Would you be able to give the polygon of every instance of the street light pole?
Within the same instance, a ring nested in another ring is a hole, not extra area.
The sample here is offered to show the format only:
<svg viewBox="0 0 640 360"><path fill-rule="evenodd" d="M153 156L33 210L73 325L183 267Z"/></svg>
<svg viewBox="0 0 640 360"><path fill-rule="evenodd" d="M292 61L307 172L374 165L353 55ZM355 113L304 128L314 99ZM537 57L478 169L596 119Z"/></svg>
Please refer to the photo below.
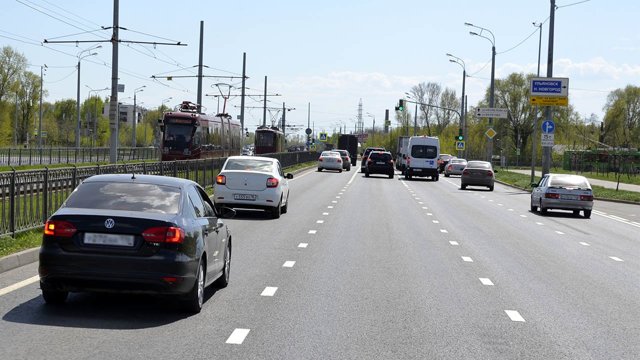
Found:
<svg viewBox="0 0 640 360"><path fill-rule="evenodd" d="M80 104L80 86L81 64L81 60L87 57L97 55L97 52L87 54L83 56L82 54L88 51L91 51L103 47L99 44L98 46L81 51L78 55L77 72L78 72L77 77L77 99L76 114L77 118L75 140L75 147L78 148L80 147L80 139L81 141L80 132L81 128L80 123L81 125Z"/></svg>
<svg viewBox="0 0 640 360"><path fill-rule="evenodd" d="M538 105L535 108L535 113L533 121L532 146L530 183L533 183L535 179L535 169L537 146L538 111ZM540 77L541 48L542 34L542 27L543 23L539 23L533 22L534 26L538 27L539 31L539 49L538 56L537 73L537 77Z"/></svg>
<svg viewBox="0 0 640 360"><path fill-rule="evenodd" d="M42 148L42 112L43 90L43 70L46 70L47 66L46 64L43 66L41 66L40 88L39 110L39 118L38 139L38 148ZM17 102L16 105L17 107Z"/></svg>
<svg viewBox="0 0 640 360"><path fill-rule="evenodd" d="M553 57L554 35L555 11L555 0L550 0L550 11L549 34L548 49L547 72L547 77L551 78L553 75ZM551 157L551 146L543 146L542 171L543 176L549 173L550 169ZM547 121L552 121L551 107L547 105L545 112L545 116Z"/></svg>
<svg viewBox="0 0 640 360"><path fill-rule="evenodd" d="M98 119L97 100L97 93L102 91L109 90L109 88L107 87L100 89L93 89L87 85L85 85L89 90L89 98L91 98L91 92L95 92L94 100L93 105L95 116L93 122L93 128L92 141L91 146L94 147L96 146L97 142L96 143L97 137L97 123Z"/></svg>
<svg viewBox="0 0 640 360"><path fill-rule="evenodd" d="M136 101L137 99L136 95L138 92L142 92L146 86L146 85L141 86L141 87L134 89L134 98L133 119L132 140L132 147L136 148L137 144L136 132L138 116L137 115L137 105Z"/></svg>
<svg viewBox="0 0 640 360"><path fill-rule="evenodd" d="M478 33L474 32L470 32L470 34L484 38L491 42L492 46L492 64L491 71L489 108L494 108L495 80L495 57L496 53L495 44L495 38L493 33L489 30L485 28L471 24L472 23L465 23L466 26L470 26L478 29L481 31ZM492 161L493 153L493 139L489 138L487 145L488 155L489 159L487 160L490 162ZM491 128L493 124L493 118L489 118L489 128ZM485 31L491 35L491 38L488 37L482 34Z"/></svg>
<svg viewBox="0 0 640 360"><path fill-rule="evenodd" d="M460 129L462 129L464 139L466 139L466 119L465 108L466 110L465 103L465 93L466 71L466 66L463 60L451 54L447 53L446 55L453 58L448 60L459 65L463 68L463 80L462 84L461 105L461 110L460 115L461 113L460 124ZM464 155L465 159L467 156L467 148L465 145Z"/></svg>

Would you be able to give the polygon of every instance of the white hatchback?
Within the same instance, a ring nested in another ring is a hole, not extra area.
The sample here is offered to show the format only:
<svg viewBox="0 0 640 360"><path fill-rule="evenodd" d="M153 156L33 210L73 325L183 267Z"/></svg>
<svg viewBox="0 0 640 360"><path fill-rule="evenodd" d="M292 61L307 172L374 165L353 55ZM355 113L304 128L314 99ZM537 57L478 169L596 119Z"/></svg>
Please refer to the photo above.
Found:
<svg viewBox="0 0 640 360"><path fill-rule="evenodd" d="M318 172L327 169L337 170L341 173L343 168L342 158L340 153L336 151L323 151L318 159Z"/></svg>
<svg viewBox="0 0 640 360"><path fill-rule="evenodd" d="M289 190L288 179L292 179L293 175L289 173L284 175L280 162L274 158L250 156L231 156L226 161L217 177L214 187L214 203L216 207L225 207L244 209L261 209L271 214L272 218L279 218L281 213L287 213L289 198Z"/></svg>

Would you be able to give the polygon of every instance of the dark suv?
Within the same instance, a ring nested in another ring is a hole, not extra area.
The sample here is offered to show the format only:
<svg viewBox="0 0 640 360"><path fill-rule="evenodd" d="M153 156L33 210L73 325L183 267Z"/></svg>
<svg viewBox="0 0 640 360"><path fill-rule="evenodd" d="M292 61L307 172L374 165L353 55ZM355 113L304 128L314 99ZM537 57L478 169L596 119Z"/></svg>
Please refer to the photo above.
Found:
<svg viewBox="0 0 640 360"><path fill-rule="evenodd" d="M343 169L347 171L350 171L351 167L351 160L349 154L350 153L346 150L338 149L339 150L334 150L340 153L342 160L343 165Z"/></svg>
<svg viewBox="0 0 640 360"><path fill-rule="evenodd" d="M387 150L383 147L367 147L364 151L362 156L361 165L361 172L365 173L365 169L367 161L368 156L371 151L381 151L383 152Z"/></svg>
<svg viewBox="0 0 640 360"><path fill-rule="evenodd" d="M389 176L389 178L393 178L394 174L394 162L391 153L386 151L371 151L368 156L365 168L365 177L369 177L370 174L384 174Z"/></svg>

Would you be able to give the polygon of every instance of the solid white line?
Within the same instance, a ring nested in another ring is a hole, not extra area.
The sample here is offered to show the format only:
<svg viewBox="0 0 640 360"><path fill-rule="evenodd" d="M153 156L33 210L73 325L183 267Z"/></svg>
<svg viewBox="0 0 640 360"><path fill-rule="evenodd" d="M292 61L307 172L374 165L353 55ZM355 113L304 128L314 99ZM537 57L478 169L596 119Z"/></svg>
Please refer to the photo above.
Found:
<svg viewBox="0 0 640 360"><path fill-rule="evenodd" d="M310 230L309 229L308 234L316 234L317 232L317 230Z"/></svg>
<svg viewBox="0 0 640 360"><path fill-rule="evenodd" d="M330 214L327 212L323 212L323 214L321 215L326 216Z"/></svg>
<svg viewBox="0 0 640 360"><path fill-rule="evenodd" d="M270 296L268 297L274 296L278 288L276 287L266 287L261 294L261 296Z"/></svg>
<svg viewBox="0 0 640 360"><path fill-rule="evenodd" d="M320 224L324 223L324 220L317 220L316 223Z"/></svg>
<svg viewBox="0 0 640 360"><path fill-rule="evenodd" d="M479 278L479 279L483 285L489 286L493 286L495 284L488 278Z"/></svg>
<svg viewBox="0 0 640 360"><path fill-rule="evenodd" d="M285 264L284 262L283 267L285 267L292 268L295 264L297 262L293 261L285 261Z"/></svg>
<svg viewBox="0 0 640 360"><path fill-rule="evenodd" d="M14 284L1 289L0 290L0 296L4 295L11 292L26 286L38 281L40 279L39 275L37 275L32 277Z"/></svg>
<svg viewBox="0 0 640 360"><path fill-rule="evenodd" d="M560 235L564 235L564 233L560 231L558 231L556 230L555 232Z"/></svg>
<svg viewBox="0 0 640 360"><path fill-rule="evenodd" d="M309 243L301 243L297 246L300 248L307 248L308 244Z"/></svg>
<svg viewBox="0 0 640 360"><path fill-rule="evenodd" d="M470 257L462 256L463 261L468 262L473 262L472 258Z"/></svg>
<svg viewBox="0 0 640 360"><path fill-rule="evenodd" d="M623 260L617 257L611 256L609 256L609 258L615 261L619 262L623 262Z"/></svg>
<svg viewBox="0 0 640 360"><path fill-rule="evenodd" d="M242 344L244 340L250 331L250 329L248 329L236 328L229 337L226 342L228 344Z"/></svg>
<svg viewBox="0 0 640 360"><path fill-rule="evenodd" d="M358 171L354 171L354 173L351 178L347 184L348 185L350 185L354 180L359 173Z"/></svg>
<svg viewBox="0 0 640 360"><path fill-rule="evenodd" d="M517 312L519 311L511 310L504 310L512 321L521 322L525 322L525 319Z"/></svg>
<svg viewBox="0 0 640 360"><path fill-rule="evenodd" d="M581 245L586 246L590 246L590 244L585 242L579 242Z"/></svg>
<svg viewBox="0 0 640 360"><path fill-rule="evenodd" d="M449 232L445 229L440 229L440 232L443 233L447 233Z"/></svg>
<svg viewBox="0 0 640 360"><path fill-rule="evenodd" d="M449 241L449 243L453 246L459 246L459 243L456 241Z"/></svg>

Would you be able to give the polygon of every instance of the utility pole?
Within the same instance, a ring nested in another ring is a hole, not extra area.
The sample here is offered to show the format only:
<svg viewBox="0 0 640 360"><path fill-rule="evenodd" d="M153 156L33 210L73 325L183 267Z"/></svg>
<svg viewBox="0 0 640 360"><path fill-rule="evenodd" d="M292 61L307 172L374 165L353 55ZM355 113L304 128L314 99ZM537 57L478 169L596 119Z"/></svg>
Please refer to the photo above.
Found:
<svg viewBox="0 0 640 360"><path fill-rule="evenodd" d="M201 114L202 96L202 87L203 65L203 39L204 25L204 21L200 21L200 32L199 55L198 71L197 94L197 112Z"/></svg>
<svg viewBox="0 0 640 360"><path fill-rule="evenodd" d="M15 115L14 124L13 141L14 147L17 147L17 133L18 113L18 92L16 89L15 106Z"/></svg>
<svg viewBox="0 0 640 360"><path fill-rule="evenodd" d="M285 146L286 146L286 112L287 110L285 106L285 102L283 102L282 109L282 129Z"/></svg>
<svg viewBox="0 0 640 360"><path fill-rule="evenodd" d="M548 50L547 71L547 77L550 78L553 76L553 56L554 34L555 8L555 0L550 0L550 11L549 34ZM543 146L542 173L543 176L549 173L550 169L551 157L551 153L552 147L547 146ZM551 107L547 106L545 110L547 116L545 116L547 121L552 121Z"/></svg>
<svg viewBox="0 0 640 360"><path fill-rule="evenodd" d="M39 111L39 119L38 140L38 148L42 148L42 118L43 86L43 81L44 69L46 69L46 64L43 66L41 66L40 89ZM17 99L16 101L16 109L17 107Z"/></svg>
<svg viewBox="0 0 640 360"><path fill-rule="evenodd" d="M264 96L263 119L263 127L266 127L266 121L267 103L267 76L265 76L264 81Z"/></svg>
<svg viewBox="0 0 640 360"><path fill-rule="evenodd" d="M111 93L109 109L110 131L110 163L117 163L118 159L118 148L119 114L117 114L118 96L118 62L119 28L119 0L114 0L113 21L113 34L111 39L112 45L112 72Z"/></svg>
<svg viewBox="0 0 640 360"><path fill-rule="evenodd" d="M417 119L418 105L416 102L415 106L414 121L414 125L413 136L417 136Z"/></svg>
<svg viewBox="0 0 640 360"><path fill-rule="evenodd" d="M246 130L245 127L245 98L246 92L245 94L246 72L246 52L244 52L243 55L242 79L241 98L240 118L241 122L241 128L242 138L244 139ZM244 145L244 141L242 142Z"/></svg>
<svg viewBox="0 0 640 360"><path fill-rule="evenodd" d="M532 145L531 172L530 183L534 183L535 177L535 169L537 146L538 111L538 107L536 104L535 111L535 115L533 121ZM542 33L542 27L543 23L536 24L534 21L533 25L539 28L539 48L537 70L537 77L540 77L541 47Z"/></svg>

